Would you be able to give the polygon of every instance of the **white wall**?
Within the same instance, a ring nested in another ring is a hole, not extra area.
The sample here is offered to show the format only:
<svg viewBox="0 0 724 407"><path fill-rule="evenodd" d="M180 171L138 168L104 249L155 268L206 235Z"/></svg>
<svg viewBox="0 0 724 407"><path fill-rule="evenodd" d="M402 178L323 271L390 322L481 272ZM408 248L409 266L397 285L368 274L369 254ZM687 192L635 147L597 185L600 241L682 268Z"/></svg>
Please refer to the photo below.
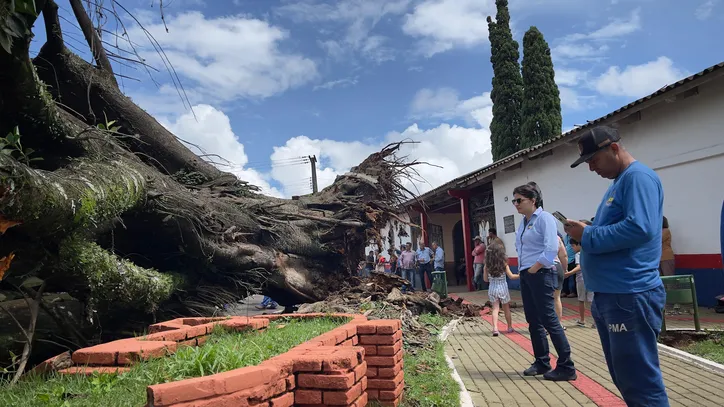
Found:
<svg viewBox="0 0 724 407"><path fill-rule="evenodd" d="M664 187L664 215L668 218L673 237L672 246L676 254L696 254L719 253L719 220L724 193L724 77L699 87L699 95L671 103L662 103L641 112L641 120L619 128L624 144L636 159L656 170ZM505 234L503 216L515 214L516 229L522 218L510 202L514 187L530 181L536 181L543 192L544 208L550 212L558 210L570 218L588 219L593 216L602 197L610 182L589 171L586 163L572 170L569 165L579 156L577 146L573 144L556 148L552 155L536 160L523 162L522 168L497 173L493 184L497 228L499 236L505 241L509 256L516 257L513 234Z"/></svg>
<svg viewBox="0 0 724 407"><path fill-rule="evenodd" d="M430 213L428 217L428 222L442 227L442 231L443 241L437 243L443 248L445 261L448 262L455 262L453 239L453 229L456 223L462 220L461 213ZM430 240L429 244L432 244L432 240Z"/></svg>
<svg viewBox="0 0 724 407"><path fill-rule="evenodd" d="M394 243L396 248L399 249L403 246L401 245L411 242L411 227L408 225L402 224L403 229L406 231L407 236L399 236L399 231L401 223L398 221L397 226L393 231ZM383 253L386 253L390 246L388 239L388 233L394 222L390 221L380 232L382 237ZM365 249L365 255L371 251L378 251L377 245L372 241ZM410 221L409 215L405 213L397 215L402 219L408 222ZM415 223L419 223L419 219L412 222Z"/></svg>

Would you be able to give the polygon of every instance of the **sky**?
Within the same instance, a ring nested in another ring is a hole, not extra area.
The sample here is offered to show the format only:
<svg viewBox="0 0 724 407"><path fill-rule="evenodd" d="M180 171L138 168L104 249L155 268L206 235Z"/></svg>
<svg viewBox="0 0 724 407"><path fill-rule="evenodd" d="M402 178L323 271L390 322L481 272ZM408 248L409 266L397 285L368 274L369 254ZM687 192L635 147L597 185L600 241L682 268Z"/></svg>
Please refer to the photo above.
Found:
<svg viewBox="0 0 724 407"><path fill-rule="evenodd" d="M489 124L492 118L490 50L486 18L495 15L495 0L165 0L162 13L159 0L122 0L122 4L134 17L118 9L134 48L158 72L126 64L113 63L123 91L194 150L212 158L218 167L258 186L268 195L287 197L311 192L311 167L302 157L316 155L320 190L387 143L407 140L400 154L429 164L417 167L423 180L410 185L420 193L491 163ZM561 97L564 131L593 120L662 87L722 61L711 39L724 37L724 0L510 0L511 26L523 57L522 36L531 25L540 28L550 46ZM87 58L87 49L67 1L58 0L67 45ZM116 24L107 20L103 40L124 50L107 49L132 58L127 40L115 40ZM37 52L45 38L39 19L31 51ZM182 98L168 67L176 72L190 105ZM155 51L151 36L164 54Z"/></svg>

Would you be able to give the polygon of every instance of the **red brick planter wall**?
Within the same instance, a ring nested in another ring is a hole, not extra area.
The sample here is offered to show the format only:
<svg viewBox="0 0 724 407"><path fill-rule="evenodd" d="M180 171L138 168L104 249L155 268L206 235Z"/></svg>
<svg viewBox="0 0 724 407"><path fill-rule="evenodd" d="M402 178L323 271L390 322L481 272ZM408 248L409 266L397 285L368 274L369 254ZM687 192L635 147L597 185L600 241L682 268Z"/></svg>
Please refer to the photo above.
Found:
<svg viewBox="0 0 724 407"><path fill-rule="evenodd" d="M383 406L399 406L404 386L401 324L399 320L382 320L368 321L363 315L335 314L289 314L252 317L210 318L182 318L151 325L147 336L120 340L78 350L72 354L72 361L77 365L58 371L64 374L91 374L95 372L127 371L130 364L175 352L181 346L202 346L216 323L236 330L265 329L271 320L284 317L311 318L330 316L352 318L350 322L293 348L289 351L263 362L259 366L246 367L208 376L148 386L148 407L165 407L260 406L267 407L366 406L369 400L377 400ZM35 369L44 371L51 361Z"/></svg>

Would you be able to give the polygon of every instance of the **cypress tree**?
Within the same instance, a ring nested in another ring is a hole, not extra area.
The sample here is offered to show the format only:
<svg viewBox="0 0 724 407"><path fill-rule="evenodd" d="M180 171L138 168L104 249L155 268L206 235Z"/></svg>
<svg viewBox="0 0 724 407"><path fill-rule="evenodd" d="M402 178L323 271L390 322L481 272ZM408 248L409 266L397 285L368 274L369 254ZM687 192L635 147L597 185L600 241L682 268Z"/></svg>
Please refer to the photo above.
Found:
<svg viewBox="0 0 724 407"><path fill-rule="evenodd" d="M510 18L507 0L496 0L497 11L495 23L490 17L487 18L491 48L491 60L494 76L492 82L491 98L493 103L493 117L490 127L493 160L498 160L518 151L521 121L521 108L523 96L523 83L520 70L519 59L519 44L513 38L510 28Z"/></svg>
<svg viewBox="0 0 724 407"><path fill-rule="evenodd" d="M522 74L524 89L524 96L522 104L522 118L520 148L526 148L560 135L562 130L562 119L559 89L555 81L554 69L550 53L550 49L541 32L534 25L525 34L523 40L523 47Z"/></svg>

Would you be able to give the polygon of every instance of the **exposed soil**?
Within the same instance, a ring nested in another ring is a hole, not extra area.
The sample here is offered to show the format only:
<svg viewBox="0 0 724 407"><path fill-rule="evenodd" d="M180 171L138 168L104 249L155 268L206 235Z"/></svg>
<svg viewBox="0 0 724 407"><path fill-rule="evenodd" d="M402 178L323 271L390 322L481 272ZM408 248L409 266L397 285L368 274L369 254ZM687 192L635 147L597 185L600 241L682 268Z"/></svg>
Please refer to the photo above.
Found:
<svg viewBox="0 0 724 407"><path fill-rule="evenodd" d="M461 317L477 317L482 307L472 304L463 304L462 299L454 300L450 297L442 299L435 293L418 291L411 293L402 293L401 288L410 282L396 275L387 273L372 272L370 278L364 279L352 277L347 286L343 287L323 301L301 305L296 312L301 313L331 312L350 313L363 312L370 319L400 319L403 325L404 337L404 344L409 352L415 353L417 349L431 346L433 337L437 334L435 327L427 326L419 320L419 315L426 313L438 314L450 319Z"/></svg>
<svg viewBox="0 0 724 407"><path fill-rule="evenodd" d="M673 330L659 336L659 341L660 343L679 349L685 348L695 343L707 340L722 341L724 340L724 332L720 331L677 331Z"/></svg>

